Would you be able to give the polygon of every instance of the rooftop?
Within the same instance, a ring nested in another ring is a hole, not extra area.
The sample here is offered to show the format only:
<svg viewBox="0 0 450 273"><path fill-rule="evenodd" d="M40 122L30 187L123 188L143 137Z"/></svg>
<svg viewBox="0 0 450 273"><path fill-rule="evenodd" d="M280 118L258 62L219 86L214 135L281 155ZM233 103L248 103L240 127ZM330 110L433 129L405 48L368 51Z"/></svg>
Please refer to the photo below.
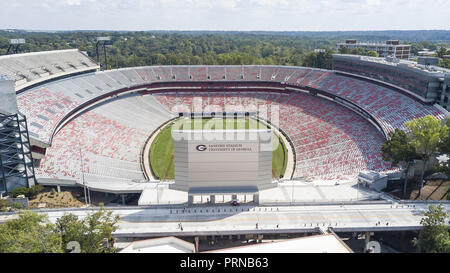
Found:
<svg viewBox="0 0 450 273"><path fill-rule="evenodd" d="M370 46L411 46L408 44L389 44L385 42L361 42L351 43L341 42L343 43L338 43L338 45L353 45Z"/></svg>
<svg viewBox="0 0 450 273"><path fill-rule="evenodd" d="M387 57L387 58L376 57L364 56L348 54L335 54L333 55L338 56L356 59L363 61L378 63L386 65L395 66L406 66L412 69L416 69L424 72L431 73L440 73L444 74L446 73L450 73L450 69L448 69L436 66L430 65L425 66L413 61Z"/></svg>
<svg viewBox="0 0 450 273"><path fill-rule="evenodd" d="M285 240L274 242L263 243L231 248L212 251L209 252L222 253L352 253L354 252L337 237L333 234L324 234L322 235L318 235Z"/></svg>

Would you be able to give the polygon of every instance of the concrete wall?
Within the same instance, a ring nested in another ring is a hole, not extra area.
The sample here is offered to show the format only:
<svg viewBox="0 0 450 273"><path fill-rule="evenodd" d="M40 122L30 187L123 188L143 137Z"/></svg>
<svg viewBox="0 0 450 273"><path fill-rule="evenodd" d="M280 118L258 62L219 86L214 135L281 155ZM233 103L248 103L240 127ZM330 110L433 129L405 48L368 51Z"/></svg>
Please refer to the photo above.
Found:
<svg viewBox="0 0 450 273"><path fill-rule="evenodd" d="M18 112L18 108L17 104L16 95L14 87L14 81L0 75L0 112L2 112L6 114L14 114Z"/></svg>
<svg viewBox="0 0 450 273"><path fill-rule="evenodd" d="M421 174L423 165L423 161L418 160L418 161L409 168L408 177L408 179L416 178L419 179ZM425 172L434 170L434 168L438 162L438 160L434 158L429 160L427 165L425 169Z"/></svg>
<svg viewBox="0 0 450 273"><path fill-rule="evenodd" d="M24 208L28 208L29 206L29 202L28 198L7 198L8 202L12 203L16 203L21 204Z"/></svg>

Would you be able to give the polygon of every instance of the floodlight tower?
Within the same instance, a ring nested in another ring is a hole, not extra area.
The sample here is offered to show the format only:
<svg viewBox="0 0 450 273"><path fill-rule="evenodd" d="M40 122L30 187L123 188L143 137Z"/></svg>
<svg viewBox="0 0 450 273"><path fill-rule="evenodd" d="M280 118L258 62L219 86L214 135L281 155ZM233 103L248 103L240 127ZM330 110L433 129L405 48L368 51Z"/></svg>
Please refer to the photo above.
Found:
<svg viewBox="0 0 450 273"><path fill-rule="evenodd" d="M104 53L104 63L103 70L107 69L107 64L106 47L106 43L111 40L111 37L107 36L108 37L97 37L96 49L97 61L99 64L100 62L99 57L99 47L100 45L103 49ZM102 66L100 63L101 66L102 68Z"/></svg>
<svg viewBox="0 0 450 273"><path fill-rule="evenodd" d="M7 51L6 55L10 54L10 50L11 52L11 54L17 54L20 46L21 44L25 44L25 39L10 39L10 44Z"/></svg>

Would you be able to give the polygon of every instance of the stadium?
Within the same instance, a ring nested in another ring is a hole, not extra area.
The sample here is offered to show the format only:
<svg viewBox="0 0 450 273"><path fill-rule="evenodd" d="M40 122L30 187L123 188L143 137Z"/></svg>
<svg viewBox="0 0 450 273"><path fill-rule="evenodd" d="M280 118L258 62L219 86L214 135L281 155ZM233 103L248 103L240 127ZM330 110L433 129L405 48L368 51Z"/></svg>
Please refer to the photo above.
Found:
<svg viewBox="0 0 450 273"><path fill-rule="evenodd" d="M282 144L279 155L273 153L272 188L290 181L331 185L356 180L360 173L368 172L394 176L397 171L381 158L381 147L390 132L397 128L404 129L404 123L413 119L431 115L442 121L450 114L421 88L421 93L407 90L394 82L418 81L407 75L401 75L396 79L381 80L374 77L346 71L344 66L336 66L333 71L302 67L250 65L230 66L147 66L100 71L100 65L78 50L53 51L0 56L0 74L7 76L3 81L12 85L17 99L17 107L7 99L2 102L2 129L8 128L14 118L23 125L13 128L20 136L19 153L11 150L11 158L20 153L19 162L8 166L7 153L2 154L2 191L8 191L17 186L30 186L35 183L53 186L81 186L94 191L124 195L129 194L141 194L139 205L161 203L161 190L166 193L168 203L185 203L189 196L170 187L174 182L173 144L168 143L152 148L154 140L160 138L168 126L183 118L199 116L205 119L239 119L256 121L271 129ZM197 192L192 195L249 194L256 198L257 191L238 191L223 189L216 192ZM12 140L3 133L1 149L10 151ZM220 178L220 166L210 166L211 170ZM443 71L434 71L439 79ZM211 188L216 181L209 181ZM444 78L448 81L448 72Z"/></svg>

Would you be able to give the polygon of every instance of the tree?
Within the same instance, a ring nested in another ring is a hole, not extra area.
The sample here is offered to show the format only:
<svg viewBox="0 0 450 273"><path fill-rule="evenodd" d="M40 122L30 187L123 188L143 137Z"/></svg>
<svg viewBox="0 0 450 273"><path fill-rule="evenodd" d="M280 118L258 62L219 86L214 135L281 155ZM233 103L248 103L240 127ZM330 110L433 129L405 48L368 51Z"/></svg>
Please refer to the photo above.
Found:
<svg viewBox="0 0 450 273"><path fill-rule="evenodd" d="M92 214L88 214L85 218L80 220L78 217L72 214L67 214L63 216L56 221L56 228L61 236L63 245L67 246L69 242L74 241L78 242L80 245L82 253L91 253L114 252L114 249L111 247L112 243L112 238L111 234L117 229L117 224L119 220L119 216L114 216L111 211L106 210L102 207L100 210ZM104 242L106 239L108 243L105 247ZM66 251L72 251L67 249L66 249Z"/></svg>
<svg viewBox="0 0 450 273"><path fill-rule="evenodd" d="M358 48L360 47L356 48L355 48L351 50L351 54L356 55L365 56L366 54L366 52L364 48Z"/></svg>
<svg viewBox="0 0 450 273"><path fill-rule="evenodd" d="M44 187L41 185L36 185L29 188L24 187L20 187L15 189L11 192L12 196L15 198L21 195L23 195L31 199L35 198L37 195L38 194L44 190Z"/></svg>
<svg viewBox="0 0 450 273"><path fill-rule="evenodd" d="M62 252L60 236L54 232L54 225L49 222L47 216L38 214L34 212L24 212L19 215L18 219L11 220L6 222L2 225L0 225L0 253L60 253Z"/></svg>
<svg viewBox="0 0 450 273"><path fill-rule="evenodd" d="M399 129L395 129L395 131L388 134L388 139L382 146L382 156L383 160L391 162L392 166L395 167L401 164L405 164L405 179L404 183L403 196L405 197L406 193L407 183L407 175L412 161L418 158L418 156L413 145L412 146L411 141L405 132Z"/></svg>
<svg viewBox="0 0 450 273"><path fill-rule="evenodd" d="M446 125L442 126L440 121L434 117L430 115L417 119L414 119L410 121L405 123L405 125L409 132L410 133L411 143L414 147L417 154L419 154L423 161L423 165L421 175L420 183L419 196L421 196L423 185L423 179L426 165L427 165L431 157L436 155L438 152L438 148L443 139L448 135L448 128Z"/></svg>
<svg viewBox="0 0 450 273"><path fill-rule="evenodd" d="M374 57L379 57L379 54L375 51L368 51L367 54L367 56Z"/></svg>
<svg viewBox="0 0 450 273"><path fill-rule="evenodd" d="M445 161L447 162L441 162L435 169L436 172L444 173L447 177L450 177L450 160Z"/></svg>
<svg viewBox="0 0 450 273"><path fill-rule="evenodd" d="M449 130L446 136L444 136L439 146L439 151L441 154L445 154L450 155L450 130ZM450 117L446 119L445 123L448 128L450 128Z"/></svg>
<svg viewBox="0 0 450 273"><path fill-rule="evenodd" d="M439 153L444 155L444 154L450 157L450 129L449 132L443 139L440 144L438 148L439 149ZM445 161L447 162L441 162L439 166L437 166L436 170L437 172L441 172L447 175L447 177L450 177L450 160ZM450 118L446 118L446 125L449 129L450 127Z"/></svg>
<svg viewBox="0 0 450 273"><path fill-rule="evenodd" d="M347 47L343 47L339 48L339 53L342 54L349 54L351 53L349 48Z"/></svg>
<svg viewBox="0 0 450 273"><path fill-rule="evenodd" d="M448 59L439 59L438 64L439 67L441 67L445 68L450 69L450 60Z"/></svg>
<svg viewBox="0 0 450 273"><path fill-rule="evenodd" d="M302 65L306 67L316 67L317 65L317 53L313 51L314 52L310 52L304 56L303 60Z"/></svg>
<svg viewBox="0 0 450 273"><path fill-rule="evenodd" d="M332 56L334 52L328 49L322 52L317 52L313 51L306 54L303 59L302 65L306 67L310 67L326 69L331 69L332 65Z"/></svg>
<svg viewBox="0 0 450 273"><path fill-rule="evenodd" d="M437 206L430 205L428 211L424 215L425 217L421 219L421 224L423 225L423 229L419 232L419 237L412 241L417 245L424 251L428 253L450 253L450 240L449 227L445 221L448 216L441 203Z"/></svg>
<svg viewBox="0 0 450 273"><path fill-rule="evenodd" d="M18 219L10 220L0 226L0 253L59 253L73 251L67 248L70 242L76 242L80 244L80 252L87 253L114 252L115 250L112 246L112 234L117 228L117 223L119 220L119 216L114 216L111 211L106 210L102 207L100 210L88 215L81 220L76 216L72 214L67 214L57 219L56 224L50 223L47 216L33 212L24 212L19 215Z"/></svg>
<svg viewBox="0 0 450 273"><path fill-rule="evenodd" d="M444 55L448 55L449 54L445 46L441 46L439 50L436 52L436 56L440 58L443 58Z"/></svg>

